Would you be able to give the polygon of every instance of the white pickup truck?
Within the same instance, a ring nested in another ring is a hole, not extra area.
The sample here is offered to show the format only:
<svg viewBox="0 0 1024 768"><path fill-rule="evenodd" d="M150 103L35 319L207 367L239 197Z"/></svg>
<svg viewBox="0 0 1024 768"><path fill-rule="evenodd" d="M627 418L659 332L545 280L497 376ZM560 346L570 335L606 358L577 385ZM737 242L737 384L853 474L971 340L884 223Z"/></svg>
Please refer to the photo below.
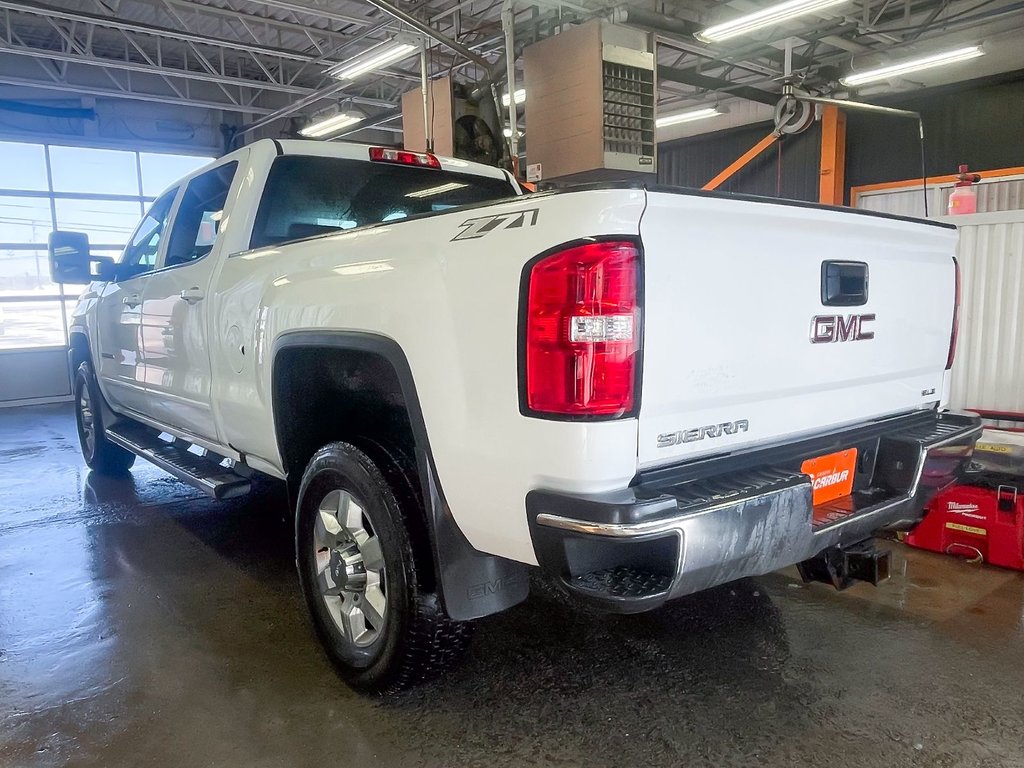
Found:
<svg viewBox="0 0 1024 768"><path fill-rule="evenodd" d="M70 350L79 433L87 465L99 472L125 472L137 454L219 498L246 493L255 474L286 480L294 504L298 574L315 627L344 679L361 690L388 691L444 668L468 642L471 620L508 608L527 597L531 567L540 566L569 595L594 607L623 612L650 610L673 598L793 564L837 586L885 577L886 558L869 544L879 529L914 526L930 493L954 480L969 459L981 427L976 417L943 411L955 341L958 285L955 229L940 224L790 202L621 184L526 194L506 171L433 155L353 144L261 140L183 179L155 201L117 262L90 255L84 234L57 232L51 236L51 264L56 281L89 284L73 314Z"/></svg>

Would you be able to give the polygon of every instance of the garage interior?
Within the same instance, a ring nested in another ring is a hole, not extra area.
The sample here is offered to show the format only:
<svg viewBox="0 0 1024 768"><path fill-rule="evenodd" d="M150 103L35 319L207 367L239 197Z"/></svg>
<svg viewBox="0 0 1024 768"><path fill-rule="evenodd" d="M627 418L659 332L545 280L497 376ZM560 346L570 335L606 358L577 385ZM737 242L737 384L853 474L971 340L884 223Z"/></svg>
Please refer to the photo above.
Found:
<svg viewBox="0 0 1024 768"><path fill-rule="evenodd" d="M607 616L575 609L542 588L505 613L481 619L466 658L443 678L387 698L360 696L340 682L307 620L295 576L294 519L285 490L269 483L240 500L216 501L144 461L120 479L89 472L79 452L68 363L69 319L82 287L52 281L46 239L55 229L86 232L94 254L118 257L148 206L174 181L232 150L264 138L345 141L453 156L508 168L540 192L576 183L626 181L768 197L955 223L960 231L962 314L948 407L982 413L989 428L1010 434L1024 419L1024 12L1019 0L672 0L666 2L413 0L0 0L0 766L302 765L335 760L369 766L544 765L661 765L1024 766L1024 670L1024 577L971 551L931 552L893 540L890 579L843 590L802 580L795 567L685 597L647 615ZM970 213L956 210L963 189L971 190Z"/></svg>

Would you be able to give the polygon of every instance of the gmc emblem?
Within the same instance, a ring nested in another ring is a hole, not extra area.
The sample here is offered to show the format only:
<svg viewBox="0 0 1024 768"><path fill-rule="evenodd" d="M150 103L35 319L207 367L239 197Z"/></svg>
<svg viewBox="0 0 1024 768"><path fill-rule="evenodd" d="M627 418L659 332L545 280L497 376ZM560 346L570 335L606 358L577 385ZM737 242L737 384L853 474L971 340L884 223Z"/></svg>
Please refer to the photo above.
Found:
<svg viewBox="0 0 1024 768"><path fill-rule="evenodd" d="M483 598L496 594L505 589L520 585L522 577L515 575L510 576L498 577L497 579L470 586L467 591L467 595L470 600L474 600Z"/></svg>
<svg viewBox="0 0 1024 768"><path fill-rule="evenodd" d="M868 340L874 338L874 332L865 328L866 324L875 320L876 314L864 314L862 315L825 315L815 316L812 320L810 338L812 344Z"/></svg>

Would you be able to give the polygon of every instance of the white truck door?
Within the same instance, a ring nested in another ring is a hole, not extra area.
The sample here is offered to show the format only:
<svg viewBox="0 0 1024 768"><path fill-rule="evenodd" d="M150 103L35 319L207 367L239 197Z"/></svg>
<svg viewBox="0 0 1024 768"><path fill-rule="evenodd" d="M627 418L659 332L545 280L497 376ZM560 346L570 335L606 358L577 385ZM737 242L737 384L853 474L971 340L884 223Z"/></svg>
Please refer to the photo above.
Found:
<svg viewBox="0 0 1024 768"><path fill-rule="evenodd" d="M211 411L211 368L207 338L207 293L219 261L218 236L226 203L238 166L238 161L229 161L188 180L173 218L167 244L158 268L148 279L144 291L142 313L142 339L146 384L150 401L146 413L161 423L180 428L196 436L216 441L217 433Z"/></svg>
<svg viewBox="0 0 1024 768"><path fill-rule="evenodd" d="M117 279L104 286L97 308L96 342L99 354L94 363L106 397L113 405L146 413L145 374L142 352L142 306L145 287L152 278L178 189L174 188L165 193L155 201L132 235L117 266Z"/></svg>

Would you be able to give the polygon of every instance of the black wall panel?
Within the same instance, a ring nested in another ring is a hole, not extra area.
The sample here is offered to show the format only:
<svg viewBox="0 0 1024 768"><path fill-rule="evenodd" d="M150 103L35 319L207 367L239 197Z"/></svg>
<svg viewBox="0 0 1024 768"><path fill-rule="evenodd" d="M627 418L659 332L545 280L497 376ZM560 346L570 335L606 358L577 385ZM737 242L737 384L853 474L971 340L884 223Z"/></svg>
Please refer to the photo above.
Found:
<svg viewBox="0 0 1024 768"><path fill-rule="evenodd" d="M954 174L960 162L978 170L1024 166L1024 71L892 98L870 97L863 100L922 112L925 123L928 176ZM917 125L913 121L847 111L846 187L918 178L921 170ZM778 147L771 147L722 186L721 190L812 201L819 197L820 127L817 123L802 135L783 139L780 164ZM659 144L659 183L699 188L770 132L771 123L762 123Z"/></svg>
<svg viewBox="0 0 1024 768"><path fill-rule="evenodd" d="M809 201L818 200L820 148L820 127L816 124L801 135L784 138L780 144L770 147L721 186L720 190ZM772 128L771 123L763 123L659 144L658 153L658 183L688 187L701 187L767 135Z"/></svg>
<svg viewBox="0 0 1024 768"><path fill-rule="evenodd" d="M1001 82L973 82L942 89L935 89L913 96L874 101L883 105L920 111L925 123L927 170L929 176L956 174L958 164L967 163L972 169L982 170L1024 166L1024 77L1018 73ZM846 187L916 178L922 176L916 122L847 111Z"/></svg>

